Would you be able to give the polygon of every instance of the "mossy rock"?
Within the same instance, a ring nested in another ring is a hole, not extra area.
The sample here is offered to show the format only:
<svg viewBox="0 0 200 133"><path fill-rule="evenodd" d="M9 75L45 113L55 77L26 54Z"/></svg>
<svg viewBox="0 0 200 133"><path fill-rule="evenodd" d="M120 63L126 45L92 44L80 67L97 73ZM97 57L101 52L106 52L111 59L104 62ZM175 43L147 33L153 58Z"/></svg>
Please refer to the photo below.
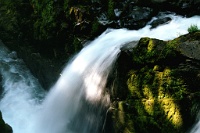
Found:
<svg viewBox="0 0 200 133"><path fill-rule="evenodd" d="M126 83L125 87L119 86L122 92L114 94L120 98L121 93L127 97L122 99L123 98L117 100L113 99L114 104L113 105L113 125L116 133L126 132L129 133L164 133L168 132L173 133L183 133L189 130L192 125L194 124L196 116L200 106L199 102L200 96L200 85L198 84L200 81L200 60L197 58L192 58L183 53L180 49L180 46L189 45L194 45L194 42L198 42L200 33L196 32L196 33L184 35L170 41L165 41L149 38L142 38L139 42L137 46L133 49L131 54L127 52L127 56L120 57L117 64L122 63L118 70L118 76L124 76ZM131 61L124 66L123 58L129 58L131 55ZM198 55L198 51L194 51Z"/></svg>

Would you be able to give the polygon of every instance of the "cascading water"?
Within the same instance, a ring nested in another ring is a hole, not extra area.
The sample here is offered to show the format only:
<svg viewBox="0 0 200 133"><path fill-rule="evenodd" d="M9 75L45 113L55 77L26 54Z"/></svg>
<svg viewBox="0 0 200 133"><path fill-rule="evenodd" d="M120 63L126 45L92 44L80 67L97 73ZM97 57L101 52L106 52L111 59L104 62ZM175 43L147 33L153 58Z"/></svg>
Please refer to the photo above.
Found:
<svg viewBox="0 0 200 133"><path fill-rule="evenodd" d="M7 122L11 125L14 130L14 132L22 133L26 131L29 127L29 121L33 118L36 111L39 107L38 105L40 104L44 96L44 92L36 79L31 75L29 71L25 66L25 65L22 60L18 59L15 52L11 52L3 45L1 41L0 42L0 86L0 90L4 89L4 91L0 94L2 98L0 102L0 110L1 110L3 114L3 118L5 118Z"/></svg>
<svg viewBox="0 0 200 133"><path fill-rule="evenodd" d="M119 54L121 49L126 43L139 40L142 37L151 37L166 40L172 39L178 37L179 35L187 33L187 29L191 24L196 24L200 27L200 16L195 16L191 18L186 18L168 14L173 19L168 24L160 26L151 30L149 25L137 31L131 31L124 29L112 30L114 29L108 29L100 36L80 51L80 53L74 57L70 63L66 66L56 84L52 87L50 92L46 95L42 90L36 79L33 78L23 64L22 61L16 58L15 53L8 51L1 43L0 48L0 74L2 77L2 87L4 90L0 104L0 109L2 112L4 120L13 127L14 133L98 133L102 131L102 127L105 115L105 111L109 105L109 95L105 92L105 87L108 75L111 70L113 65Z"/></svg>
<svg viewBox="0 0 200 133"><path fill-rule="evenodd" d="M122 37L120 33L125 31L120 31L113 33L117 36L121 36L113 40L113 34L112 30L107 30L106 32L79 53L64 70L60 78L55 85L45 100L43 104L44 109L37 120L35 124L41 127L34 132L49 133L81 133L96 133L101 131L102 124L104 116L102 114L106 107L109 103L109 97L104 90L106 83L107 78L113 63L115 61L120 50L121 45L131 40L124 34ZM121 44L120 40L124 40L125 41ZM55 120L57 124L55 124Z"/></svg>

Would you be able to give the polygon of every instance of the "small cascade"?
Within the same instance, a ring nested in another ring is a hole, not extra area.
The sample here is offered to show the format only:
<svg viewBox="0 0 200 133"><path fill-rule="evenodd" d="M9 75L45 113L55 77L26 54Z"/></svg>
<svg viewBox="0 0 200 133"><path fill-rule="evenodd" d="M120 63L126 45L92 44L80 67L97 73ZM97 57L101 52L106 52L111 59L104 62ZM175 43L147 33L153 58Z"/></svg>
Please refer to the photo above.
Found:
<svg viewBox="0 0 200 133"><path fill-rule="evenodd" d="M13 127L14 133L99 133L101 132L107 109L110 103L109 94L107 93L105 88L109 74L116 60L120 53L122 47L129 42L135 41L134 46L136 45L138 40L142 37L150 37L165 40L169 40L177 37L180 35L187 33L187 28L195 22L200 22L200 17L196 16L189 18L167 14L173 19L167 24L163 25L151 30L149 25L137 31L132 31L124 29L108 29L101 35L80 51L66 66L57 82L47 94L43 91L36 79L32 76L23 63L23 61L17 58L15 52L11 52L2 45L4 44L0 44L0 76L2 76L2 87L4 90L0 104L0 109L2 112L4 120ZM200 23L196 24L200 27Z"/></svg>

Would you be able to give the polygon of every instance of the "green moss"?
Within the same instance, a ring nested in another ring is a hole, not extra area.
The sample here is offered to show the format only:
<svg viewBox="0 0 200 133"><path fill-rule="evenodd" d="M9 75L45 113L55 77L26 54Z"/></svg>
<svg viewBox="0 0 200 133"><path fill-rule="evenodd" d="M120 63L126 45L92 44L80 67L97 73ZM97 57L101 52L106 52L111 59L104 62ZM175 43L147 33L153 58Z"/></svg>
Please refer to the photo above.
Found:
<svg viewBox="0 0 200 133"><path fill-rule="evenodd" d="M132 73L131 71L129 75L130 77L127 81L127 83L129 91L129 97L133 97L140 98L141 96L141 95L140 91L138 87L137 78L136 74L132 71Z"/></svg>
<svg viewBox="0 0 200 133"><path fill-rule="evenodd" d="M124 111L124 103L122 101L118 103L118 115L119 121L123 126L125 124L125 120Z"/></svg>
<svg viewBox="0 0 200 133"><path fill-rule="evenodd" d="M134 62L139 65L141 65L154 62L158 59L156 58L155 57L161 52L156 49L153 48L155 47L161 42L158 40L147 38L143 38L141 39L140 40L138 46L134 49L133 50L133 62Z"/></svg>
<svg viewBox="0 0 200 133"><path fill-rule="evenodd" d="M141 38L139 42L140 46L142 46L146 47L147 43L148 44L150 40L150 38L146 37L142 38Z"/></svg>
<svg viewBox="0 0 200 133"><path fill-rule="evenodd" d="M147 48L148 52L151 52L155 46L155 44L153 40L149 40L148 47Z"/></svg>
<svg viewBox="0 0 200 133"><path fill-rule="evenodd" d="M181 113L181 109L179 108L178 103L184 96L187 92L185 86L184 88L184 83L181 79L176 77L172 72L171 68L167 67L163 69L158 65L152 67L146 66L140 69L130 71L129 76L127 83L130 93L128 98L126 102L128 106L125 114L123 116L126 124L126 115L132 116L129 113L135 116L134 118L131 117L133 128L131 131L140 132L148 132L148 130L152 130L152 132L159 132L163 133L168 132L177 133L175 132L180 132L183 125L183 118ZM146 127L146 129L142 129L142 127ZM129 119L129 117L127 121L131 119ZM128 129L130 128L125 127Z"/></svg>

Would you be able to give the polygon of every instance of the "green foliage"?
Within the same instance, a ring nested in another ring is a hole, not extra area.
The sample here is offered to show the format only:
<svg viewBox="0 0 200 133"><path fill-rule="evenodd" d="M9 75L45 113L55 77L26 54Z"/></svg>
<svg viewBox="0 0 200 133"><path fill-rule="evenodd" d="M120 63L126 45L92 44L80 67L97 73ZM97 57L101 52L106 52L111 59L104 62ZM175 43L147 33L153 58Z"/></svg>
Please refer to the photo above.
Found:
<svg viewBox="0 0 200 133"><path fill-rule="evenodd" d="M31 37L33 32L32 31L32 20L34 19L31 19L33 11L32 5L30 4L28 0L14 0L16 1L9 0L3 1L5 0L0 0L1 5L0 8L1 16L0 20L0 24L1 34L0 32L1 39L6 39L11 40L9 39L18 40L22 39L25 40L23 38L27 37Z"/></svg>
<svg viewBox="0 0 200 133"><path fill-rule="evenodd" d="M66 1L62 0L60 1L46 0L40 1L42 0L14 0L16 1L9 0L3 1L5 0L0 0L1 5L0 10L1 14L0 23L0 27L1 31L0 35L4 36L9 35L14 33L15 35L16 33L15 38L17 38L17 35L22 35L29 38L33 38L39 40L44 40L57 37L59 33L63 33L64 30L69 26L65 24L69 19L69 10L72 5L73 4L77 3L72 0L68 0Z"/></svg>
<svg viewBox="0 0 200 133"><path fill-rule="evenodd" d="M33 0L32 1L33 6L34 4L34 15L35 19L34 26L34 35L36 39L48 39L54 36L55 36L55 32L53 32L57 25L56 18L56 16L58 12L56 10L54 1L50 0L41 1Z"/></svg>
<svg viewBox="0 0 200 133"><path fill-rule="evenodd" d="M0 10L1 14L0 21L0 35L1 39L13 40L18 41L20 45L24 44L29 45L35 50L39 52L50 51L58 51L62 49L68 50L64 52L72 54L78 51L81 47L80 43L76 38L81 36L85 39L95 37L104 31L105 27L98 23L95 13L93 9L99 6L98 4L91 5L92 1L88 0L33 0L0 0ZM107 13L107 14L111 19L114 15L114 6L115 1L113 0L105 1L107 0L101 0L100 3L102 7L102 11ZM48 50L44 50L45 45L49 45ZM20 43L25 41L28 43ZM55 44L51 44L54 42L56 42Z"/></svg>
<svg viewBox="0 0 200 133"><path fill-rule="evenodd" d="M115 15L114 12L114 1L112 0L108 0L108 17L113 19Z"/></svg>
<svg viewBox="0 0 200 133"><path fill-rule="evenodd" d="M198 26L196 25L191 25L188 29L189 34L190 33L193 33L199 31Z"/></svg>
<svg viewBox="0 0 200 133"><path fill-rule="evenodd" d="M0 32L1 39L4 39L5 36L6 38L10 35L12 37L17 35L15 34L19 31L18 18L19 14L18 14L15 4L19 5L18 4L16 1L16 3L11 0L0 0L1 5L0 8L1 15L0 20L0 26L1 34Z"/></svg>

